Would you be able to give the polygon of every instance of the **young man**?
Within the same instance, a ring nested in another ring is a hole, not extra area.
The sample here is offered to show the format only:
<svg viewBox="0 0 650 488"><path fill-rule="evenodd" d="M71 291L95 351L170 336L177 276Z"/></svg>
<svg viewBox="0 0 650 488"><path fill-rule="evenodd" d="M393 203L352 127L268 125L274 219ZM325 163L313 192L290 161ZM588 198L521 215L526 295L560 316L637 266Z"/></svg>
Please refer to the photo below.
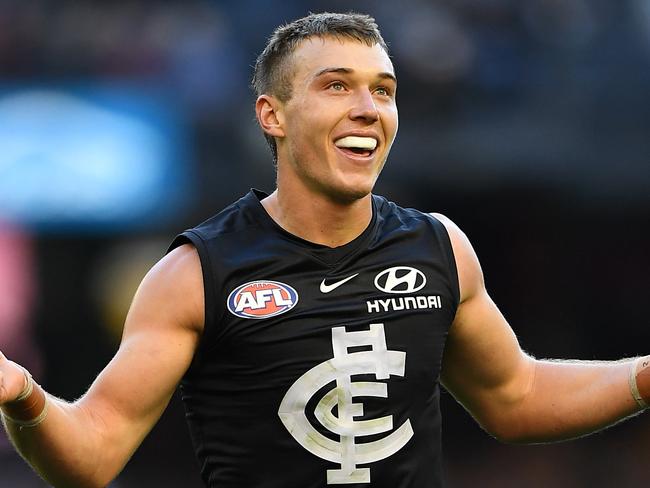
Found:
<svg viewBox="0 0 650 488"><path fill-rule="evenodd" d="M650 398L650 369L646 359L604 363L538 361L521 351L515 335L486 292L478 260L467 238L449 219L402 208L371 193L397 132L396 80L387 49L372 18L355 14L314 14L277 29L255 66L256 114L277 162L277 190L268 195L253 191L205 223L177 237L169 253L145 277L131 306L119 351L83 397L71 404L47 395L20 366L0 356L0 402L7 431L24 458L54 486L103 487L116 476L160 416L180 381L188 421L206 485L217 487L321 487L340 484L375 487L433 487L442 485L440 442L439 384L443 383L489 433L507 442L544 442L571 438L594 432L644 409Z"/></svg>

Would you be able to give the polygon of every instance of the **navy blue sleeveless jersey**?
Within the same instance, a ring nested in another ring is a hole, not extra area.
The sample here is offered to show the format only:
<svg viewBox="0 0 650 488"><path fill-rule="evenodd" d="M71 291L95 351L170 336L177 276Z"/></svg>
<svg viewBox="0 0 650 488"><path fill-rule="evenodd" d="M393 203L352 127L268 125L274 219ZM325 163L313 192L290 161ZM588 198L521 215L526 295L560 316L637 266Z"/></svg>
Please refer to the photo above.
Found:
<svg viewBox="0 0 650 488"><path fill-rule="evenodd" d="M342 485L375 488L432 488L442 486L440 390L439 378L445 341L459 302L459 289L454 257L445 227L431 215L398 206L379 196L372 196L373 216L368 228L353 241L336 249L314 244L286 232L272 220L259 201L266 195L254 190L212 218L177 237L170 249L190 241L197 248L202 267L206 309L204 333L192 364L180 385L191 435L206 486L220 488L321 488Z"/></svg>

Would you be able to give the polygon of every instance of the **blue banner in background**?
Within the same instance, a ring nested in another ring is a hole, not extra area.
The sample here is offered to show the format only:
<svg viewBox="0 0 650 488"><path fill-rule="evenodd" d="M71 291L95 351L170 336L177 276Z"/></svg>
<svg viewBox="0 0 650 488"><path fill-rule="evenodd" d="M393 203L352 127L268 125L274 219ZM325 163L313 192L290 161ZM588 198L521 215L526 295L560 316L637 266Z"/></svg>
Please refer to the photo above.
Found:
<svg viewBox="0 0 650 488"><path fill-rule="evenodd" d="M155 227L171 220L189 205L192 166L187 145L186 129L178 113L163 96L153 95L142 88L93 86L75 87L39 87L0 90L0 220L8 220L32 227L37 231L118 231L142 227Z"/></svg>

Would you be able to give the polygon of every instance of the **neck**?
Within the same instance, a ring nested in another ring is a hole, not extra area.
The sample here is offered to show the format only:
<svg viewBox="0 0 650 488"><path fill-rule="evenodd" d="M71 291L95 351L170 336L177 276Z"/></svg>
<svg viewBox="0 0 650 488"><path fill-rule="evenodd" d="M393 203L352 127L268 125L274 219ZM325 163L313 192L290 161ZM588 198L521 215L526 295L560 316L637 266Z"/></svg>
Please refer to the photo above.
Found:
<svg viewBox="0 0 650 488"><path fill-rule="evenodd" d="M283 191L279 188L262 201L262 205L275 222L287 231L307 241L331 247L336 247L349 243L361 234L368 226L372 217L372 198L370 194L358 200L348 203L341 203L333 201L322 195L311 195L305 198L295 192Z"/></svg>

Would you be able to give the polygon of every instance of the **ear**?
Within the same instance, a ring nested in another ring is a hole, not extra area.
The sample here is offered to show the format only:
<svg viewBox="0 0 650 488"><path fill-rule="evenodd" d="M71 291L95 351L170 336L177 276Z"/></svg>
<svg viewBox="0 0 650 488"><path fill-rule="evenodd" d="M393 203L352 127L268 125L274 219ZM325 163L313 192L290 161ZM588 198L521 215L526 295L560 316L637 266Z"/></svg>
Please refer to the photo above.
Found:
<svg viewBox="0 0 650 488"><path fill-rule="evenodd" d="M284 120L282 109L282 103L276 98L270 95L265 94L258 97L256 101L256 117L263 131L268 135L274 137L284 137L285 135L283 124Z"/></svg>

